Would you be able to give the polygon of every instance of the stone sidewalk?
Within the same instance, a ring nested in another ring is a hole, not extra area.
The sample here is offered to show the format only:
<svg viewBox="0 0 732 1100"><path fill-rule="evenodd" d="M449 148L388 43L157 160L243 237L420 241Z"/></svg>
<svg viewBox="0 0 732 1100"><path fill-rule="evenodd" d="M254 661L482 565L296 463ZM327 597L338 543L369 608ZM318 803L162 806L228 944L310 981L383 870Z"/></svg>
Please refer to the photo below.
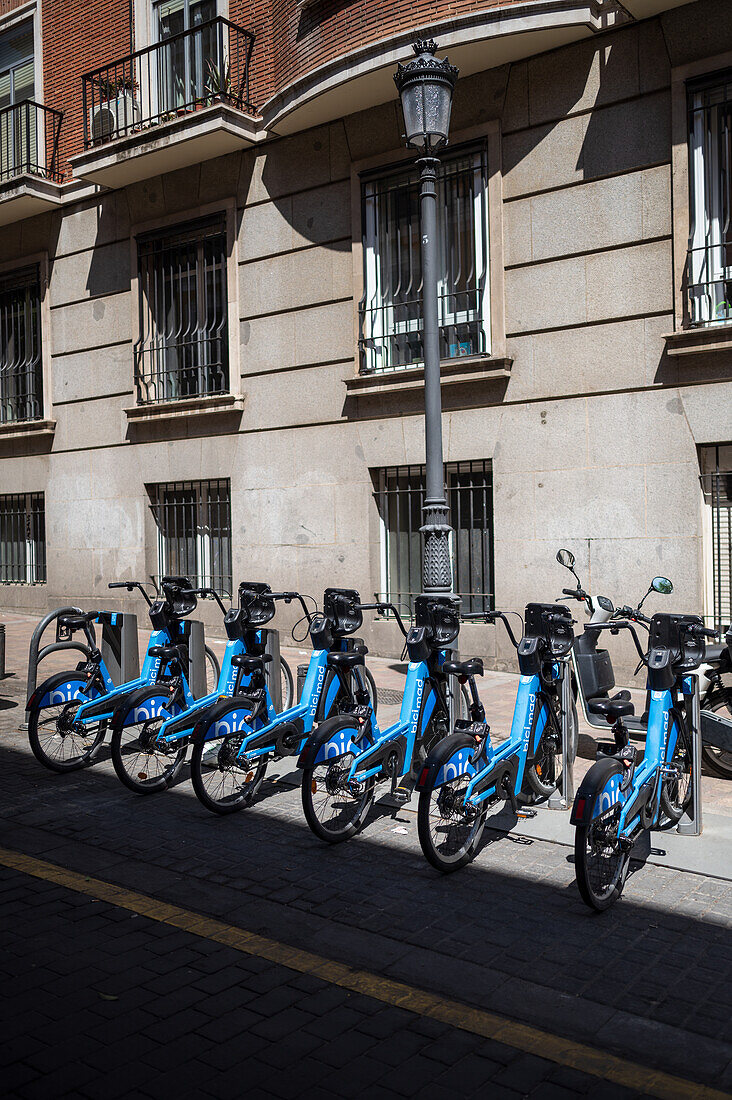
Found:
<svg viewBox="0 0 732 1100"><path fill-rule="evenodd" d="M120 786L106 754L91 770L64 776L48 774L33 759L21 730L25 649L33 622L7 616L11 676L2 682L0 714L2 992L4 1093L20 1097L210 1096L301 1097L487 1097L498 1100L566 1100L570 1097L721 1096L732 1090L732 1043L728 1026L732 1004L732 886L715 878L636 863L621 901L610 913L595 917L578 900L570 852L564 845L491 829L473 865L446 879L431 870L420 853L413 810L376 806L363 832L350 843L329 849L315 840L303 820L299 790L284 780L290 768L273 764L256 805L224 819L207 814L193 794L186 770L172 791L145 799ZM233 950L207 936L205 917L277 942L291 965ZM129 910L131 891L199 915L200 935L156 921L153 909ZM75 875L70 887L17 870L6 853L26 854ZM465 1006L462 1026L441 1024L417 1007L426 994ZM347 992L334 981L342 967L361 968L373 977L371 994ZM314 952L332 961L332 980L297 971L297 952ZM470 1029L474 1013L489 1013L506 1022L507 1033L489 1039ZM512 676L486 677L485 689L510 713ZM380 999L386 980L414 991L408 1010ZM546 1038L547 1049L526 1053L515 1036L522 1028ZM398 689L399 670L373 661L380 687ZM605 1066L608 1058L630 1066L625 1086ZM92 879L114 884L116 902L94 892ZM578 1066L569 1064L574 1043L595 1051Z"/></svg>

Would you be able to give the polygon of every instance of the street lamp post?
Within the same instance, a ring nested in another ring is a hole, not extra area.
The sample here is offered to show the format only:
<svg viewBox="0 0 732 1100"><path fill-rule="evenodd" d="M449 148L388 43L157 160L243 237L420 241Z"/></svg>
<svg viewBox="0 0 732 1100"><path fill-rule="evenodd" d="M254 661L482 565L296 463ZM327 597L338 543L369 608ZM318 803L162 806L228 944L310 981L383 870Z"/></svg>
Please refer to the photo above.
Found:
<svg viewBox="0 0 732 1100"><path fill-rule="evenodd" d="M451 578L449 510L445 494L443 458L438 295L437 178L439 161L434 152L447 143L453 92L459 70L445 59L440 61L434 56L438 45L433 41L416 41L413 46L416 57L405 65L399 64L394 79L401 98L407 146L419 149L421 238L422 285L423 295L423 343L425 394L426 489L423 527L423 564L422 587L425 594L447 594L451 592Z"/></svg>

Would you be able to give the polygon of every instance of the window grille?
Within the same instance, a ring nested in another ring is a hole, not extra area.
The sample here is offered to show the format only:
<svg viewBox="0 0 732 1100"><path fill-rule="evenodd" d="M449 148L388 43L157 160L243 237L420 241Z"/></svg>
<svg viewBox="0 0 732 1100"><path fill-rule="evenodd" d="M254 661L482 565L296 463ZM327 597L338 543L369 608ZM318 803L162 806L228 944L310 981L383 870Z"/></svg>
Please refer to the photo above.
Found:
<svg viewBox="0 0 732 1100"><path fill-rule="evenodd" d="M232 568L230 483L228 479L150 485L147 488L158 533L158 562L159 576L176 575L187 576L196 587L212 587L221 593L232 593Z"/></svg>
<svg viewBox="0 0 732 1100"><path fill-rule="evenodd" d="M0 279L0 423L40 419L43 415L43 391L40 304L41 298L39 269L37 265Z"/></svg>
<svg viewBox="0 0 732 1100"><path fill-rule="evenodd" d="M453 590L463 598L463 611L478 612L493 608L493 532L492 469L490 461L470 461L445 465L445 476L452 531L450 542L453 576ZM406 466L382 469L377 476L377 501L382 527L382 585L387 599L406 611L421 590L422 540L420 529L424 521L425 466Z"/></svg>
<svg viewBox="0 0 732 1100"><path fill-rule="evenodd" d="M732 320L732 226L730 217L732 209L732 71L691 87L688 94L689 128L690 231L687 265L688 318L692 326Z"/></svg>
<svg viewBox="0 0 732 1100"><path fill-rule="evenodd" d="M135 347L135 365L138 403L145 404L225 393L229 385L228 321L225 217L220 216L170 231L147 235L138 239L140 335Z"/></svg>
<svg viewBox="0 0 732 1100"><path fill-rule="evenodd" d="M366 373L396 369L423 362L422 273L421 269L418 168L406 169L363 179L362 188L362 211L364 274L364 294L360 304L360 338L361 372ZM440 352L443 359L490 354L490 297L488 281L487 155L484 148L443 159L438 174L438 277Z"/></svg>
<svg viewBox="0 0 732 1100"><path fill-rule="evenodd" d="M39 493L0 496L0 584L38 584L46 582L46 559L44 495Z"/></svg>
<svg viewBox="0 0 732 1100"><path fill-rule="evenodd" d="M711 583L708 587L710 596L707 601L707 610L711 615L715 630L726 629L732 620L732 445L701 447L701 481L705 502L710 511L709 535L711 540L711 553L707 553L707 560L711 569Z"/></svg>

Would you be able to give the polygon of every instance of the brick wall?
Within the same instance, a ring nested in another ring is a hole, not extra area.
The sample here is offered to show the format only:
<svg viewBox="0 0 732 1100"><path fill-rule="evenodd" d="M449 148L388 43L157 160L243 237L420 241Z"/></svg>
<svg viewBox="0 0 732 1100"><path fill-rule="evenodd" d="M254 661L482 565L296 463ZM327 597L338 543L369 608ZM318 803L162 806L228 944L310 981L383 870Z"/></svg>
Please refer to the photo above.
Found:
<svg viewBox="0 0 732 1100"><path fill-rule="evenodd" d="M67 158L83 149L82 73L130 52L130 0L44 0L42 7L42 28L44 67L44 99L47 106L63 111L64 115L61 131L60 166L67 179L72 174Z"/></svg>

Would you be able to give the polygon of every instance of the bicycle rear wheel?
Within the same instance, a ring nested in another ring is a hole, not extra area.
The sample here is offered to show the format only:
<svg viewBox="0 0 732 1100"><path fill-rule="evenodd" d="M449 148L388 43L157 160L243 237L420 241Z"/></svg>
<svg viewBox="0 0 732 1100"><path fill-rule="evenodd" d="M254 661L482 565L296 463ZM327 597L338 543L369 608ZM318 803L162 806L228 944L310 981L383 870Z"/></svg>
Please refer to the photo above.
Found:
<svg viewBox="0 0 732 1100"><path fill-rule="evenodd" d="M219 740L199 741L195 744L191 760L191 778L194 790L201 803L211 812L226 815L251 805L264 779L267 768L268 758L262 758L261 762L253 765L237 757L242 741L241 734L231 734Z"/></svg>
<svg viewBox="0 0 732 1100"><path fill-rule="evenodd" d="M664 774L661 781L660 798L660 809L671 822L678 822L691 803L693 792L693 750L690 737L685 726L679 726L677 740L673 756L669 763L676 770L674 775Z"/></svg>
<svg viewBox="0 0 732 1100"><path fill-rule="evenodd" d="M473 859L478 849L485 825L487 807L465 803L465 795L471 776L464 774L437 787L431 784L420 792L418 807L418 835L423 853L432 866L444 873L449 873L464 866Z"/></svg>
<svg viewBox="0 0 732 1100"><path fill-rule="evenodd" d="M158 740L158 734L163 722L173 715L168 711L159 709L154 714L155 706L146 707L146 702L158 703L161 689L153 687L138 694L129 709L117 715L111 738L111 751L113 766L118 777L126 787L136 793L149 794L165 790L175 781L183 766L187 752L187 742L168 745ZM139 713L139 720L130 721L129 710Z"/></svg>
<svg viewBox="0 0 732 1100"><path fill-rule="evenodd" d="M107 720L82 724L78 730L74 726L74 716L84 700L74 700L53 706L31 709L28 718L28 734L31 750L38 761L51 771L62 773L81 769L92 763L105 738L107 727Z"/></svg>
<svg viewBox="0 0 732 1100"><path fill-rule="evenodd" d="M582 898L589 907L599 911L609 908L621 895L629 867L630 855L621 844L618 835L618 830L621 808L617 805L592 820L589 824L577 826L575 834L575 870L578 887Z"/></svg>

